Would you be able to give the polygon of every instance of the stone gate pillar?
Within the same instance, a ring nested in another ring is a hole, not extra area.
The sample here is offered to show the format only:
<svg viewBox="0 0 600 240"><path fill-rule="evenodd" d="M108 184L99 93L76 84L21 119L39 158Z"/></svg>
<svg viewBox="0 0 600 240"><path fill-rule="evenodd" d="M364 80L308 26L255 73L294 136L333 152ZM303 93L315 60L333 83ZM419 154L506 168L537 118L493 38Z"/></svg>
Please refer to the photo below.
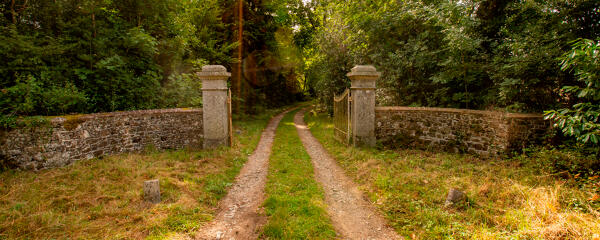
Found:
<svg viewBox="0 0 600 240"><path fill-rule="evenodd" d="M375 135L375 100L376 80L380 77L381 73L377 72L375 67L368 65L356 65L347 75L351 80L351 96L352 100L351 105L352 110L351 113L352 139L354 146L374 146L376 142Z"/></svg>
<svg viewBox="0 0 600 240"><path fill-rule="evenodd" d="M229 133L228 114L229 114L227 102L228 96L227 80L231 75L223 65L211 65L202 67L202 72L196 73L202 82L203 114L203 120L204 138L203 147L209 149L229 145Z"/></svg>

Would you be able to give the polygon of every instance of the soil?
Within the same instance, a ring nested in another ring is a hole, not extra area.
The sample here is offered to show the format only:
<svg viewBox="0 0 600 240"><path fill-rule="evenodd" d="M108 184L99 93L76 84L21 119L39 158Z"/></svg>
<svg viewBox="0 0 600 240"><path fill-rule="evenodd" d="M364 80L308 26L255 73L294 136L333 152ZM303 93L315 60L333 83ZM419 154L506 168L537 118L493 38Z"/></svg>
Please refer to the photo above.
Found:
<svg viewBox="0 0 600 240"><path fill-rule="evenodd" d="M257 147L244 166L241 170L234 183L220 203L218 212L214 220L202 228L196 236L196 239L257 239L262 226L266 221L266 217L261 207L265 196L264 192L268 171L268 164L276 129L283 116L292 109L290 109L272 118L263 132Z"/></svg>
<svg viewBox="0 0 600 240"><path fill-rule="evenodd" d="M296 113L294 120L297 130L301 140L312 160L317 181L320 183L324 190L328 213L336 230L342 239L400 239L396 232L388 226L385 220L377 211L362 193L358 189L354 182L346 176L344 172L313 135L312 135L304 121L303 117L306 109Z"/></svg>
<svg viewBox="0 0 600 240"><path fill-rule="evenodd" d="M301 110L295 116L294 121L301 140L311 158L317 180L324 190L328 213L337 232L341 239L401 239L394 230L389 227L384 219L368 201L318 141L312 136L303 119L306 110ZM214 220L202 228L194 238L198 239L257 239L263 226L267 219L261 206L264 201L264 192L268 171L268 163L277 126L283 117L291 109L278 115L271 120L263 132L257 148L242 169L234 184L219 205L219 210Z"/></svg>

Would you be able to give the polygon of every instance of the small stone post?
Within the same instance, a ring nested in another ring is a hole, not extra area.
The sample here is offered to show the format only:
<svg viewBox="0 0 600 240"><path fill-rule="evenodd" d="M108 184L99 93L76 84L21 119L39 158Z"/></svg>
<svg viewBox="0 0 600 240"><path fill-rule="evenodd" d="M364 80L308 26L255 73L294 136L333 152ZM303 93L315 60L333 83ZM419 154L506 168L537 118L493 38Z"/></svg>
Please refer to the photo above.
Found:
<svg viewBox="0 0 600 240"><path fill-rule="evenodd" d="M380 77L381 73L377 72L375 67L368 65L356 65L347 75L351 80L351 109L352 139L354 146L365 146L370 147L374 146L376 142L375 135L375 100L376 80Z"/></svg>
<svg viewBox="0 0 600 240"><path fill-rule="evenodd" d="M228 95L227 80L231 75L224 66L218 65L210 65L202 67L202 72L196 73L202 82L202 83L204 138L203 148L211 149L221 146L229 146L228 102L227 104Z"/></svg>
<svg viewBox="0 0 600 240"><path fill-rule="evenodd" d="M153 180L145 181L144 184L143 188L144 192L144 200L151 203L156 204L160 203L161 201L160 188L159 181L160 180L157 179Z"/></svg>

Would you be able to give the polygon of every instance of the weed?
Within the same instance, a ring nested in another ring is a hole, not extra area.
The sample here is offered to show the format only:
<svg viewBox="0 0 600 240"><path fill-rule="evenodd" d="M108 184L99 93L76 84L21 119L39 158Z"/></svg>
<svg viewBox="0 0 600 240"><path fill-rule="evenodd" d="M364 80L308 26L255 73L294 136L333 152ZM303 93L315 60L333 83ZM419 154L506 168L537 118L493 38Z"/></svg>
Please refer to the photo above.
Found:
<svg viewBox="0 0 600 240"><path fill-rule="evenodd" d="M181 234L186 235L199 228L213 217L218 200L224 195L250 153L254 150L259 140L261 131L275 111L271 111L262 115L233 122L236 129L243 131L244 135L237 135L233 147L207 151L184 150L159 151L149 146L145 152L137 154L125 154L78 162L63 168L35 172L7 170L0 173L0 239L73 239L82 238L99 239L103 238L126 239L160 239ZM152 206L144 202L142 187L144 180L160 179L162 203Z"/></svg>
<svg viewBox="0 0 600 240"><path fill-rule="evenodd" d="M315 180L310 157L302 145L293 122L293 116L298 111L293 111L283 118L277 130L272 152L266 190L267 198L264 204L269 219L262 232L261 237L272 239L330 239L335 237L335 232L325 210L324 196L321 188Z"/></svg>
<svg viewBox="0 0 600 240"><path fill-rule="evenodd" d="M351 148L334 140L331 119L322 114L317 116L306 115L306 119L313 134L336 159L340 165L360 186L398 232L408 238L421 239L591 239L594 234L600 233L600 209L590 201L595 198L572 177L565 179L553 173L553 168L566 166L574 160L553 152L540 151L510 159L483 159L470 155L446 153L436 153L418 150L402 149L395 150ZM448 190L455 187L466 192L470 202L459 208L446 209L442 206ZM554 155L557 165L543 165L544 160L540 155ZM594 186L600 186L600 179L588 174L587 181Z"/></svg>

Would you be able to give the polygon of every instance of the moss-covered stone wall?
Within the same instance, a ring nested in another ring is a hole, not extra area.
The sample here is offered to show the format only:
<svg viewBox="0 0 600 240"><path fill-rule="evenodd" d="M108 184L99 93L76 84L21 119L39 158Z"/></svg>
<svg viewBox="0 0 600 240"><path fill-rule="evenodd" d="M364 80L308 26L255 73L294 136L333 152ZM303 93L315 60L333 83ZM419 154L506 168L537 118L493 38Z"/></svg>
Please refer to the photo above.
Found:
<svg viewBox="0 0 600 240"><path fill-rule="evenodd" d="M202 109L166 109L164 110L154 110L119 112L53 117L49 119L50 124L24 127L8 130L0 130L0 164L11 167L35 170L65 166L82 159L89 159L106 155L143 150L148 147L153 147L159 149L173 149L202 147L203 139Z"/></svg>
<svg viewBox="0 0 600 240"><path fill-rule="evenodd" d="M518 114L501 112L438 108L400 107L376 107L375 131L377 140L386 145L401 147L431 148L444 150L452 152L462 152L483 155L495 155L506 152L517 151L528 145L541 142L550 128L550 123L544 120L542 115L534 114Z"/></svg>

